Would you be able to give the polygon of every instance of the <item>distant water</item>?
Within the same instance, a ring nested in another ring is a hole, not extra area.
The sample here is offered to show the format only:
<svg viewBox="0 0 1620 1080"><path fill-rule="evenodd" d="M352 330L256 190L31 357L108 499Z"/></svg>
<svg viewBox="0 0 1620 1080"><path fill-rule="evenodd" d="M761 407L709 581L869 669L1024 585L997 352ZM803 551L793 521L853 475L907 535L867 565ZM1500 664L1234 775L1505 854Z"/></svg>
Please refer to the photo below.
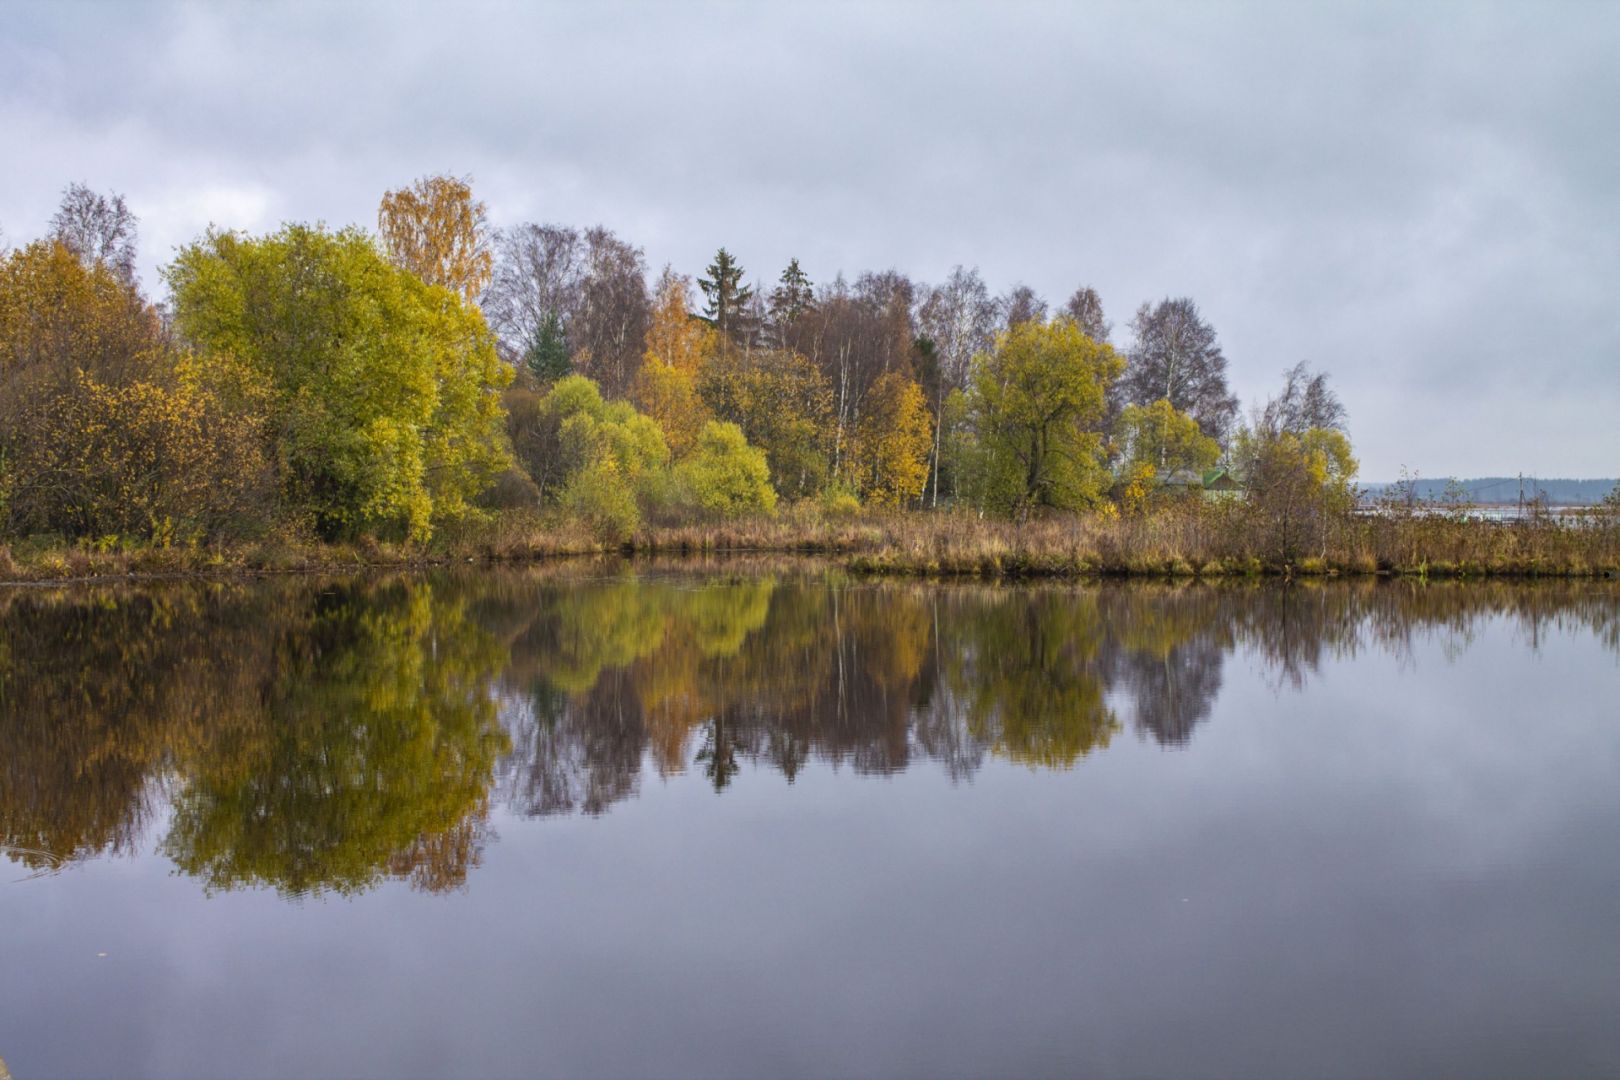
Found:
<svg viewBox="0 0 1620 1080"><path fill-rule="evenodd" d="M19 1080L43 1077L1617 1076L1620 1060L1620 590L1608 585L1041 586L869 583L809 564L761 561L648 572L590 563L462 575L0 592L0 1051Z"/></svg>

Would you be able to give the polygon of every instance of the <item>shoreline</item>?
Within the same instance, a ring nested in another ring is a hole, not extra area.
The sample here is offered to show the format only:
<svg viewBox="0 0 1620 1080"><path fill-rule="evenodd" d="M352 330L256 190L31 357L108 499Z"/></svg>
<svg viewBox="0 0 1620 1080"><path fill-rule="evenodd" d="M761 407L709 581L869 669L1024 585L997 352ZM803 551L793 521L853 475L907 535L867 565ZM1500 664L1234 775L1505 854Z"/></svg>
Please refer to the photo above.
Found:
<svg viewBox="0 0 1620 1080"><path fill-rule="evenodd" d="M1287 558L1259 553L1244 537L1191 516L1164 515L1125 520L1093 516L1011 523L948 513L898 512L845 518L797 515L718 524L650 527L622 542L602 541L567 525L504 517L451 531L427 546L363 540L345 544L275 540L190 548L74 546L32 542L0 547L0 586L31 587L182 579L223 580L296 574L342 574L468 566L525 565L582 557L620 557L629 561L777 555L825 559L856 575L930 579L1207 580L1258 579L1613 579L1620 576L1620 539L1613 530L1424 519L1379 524L1339 538L1325 553Z"/></svg>

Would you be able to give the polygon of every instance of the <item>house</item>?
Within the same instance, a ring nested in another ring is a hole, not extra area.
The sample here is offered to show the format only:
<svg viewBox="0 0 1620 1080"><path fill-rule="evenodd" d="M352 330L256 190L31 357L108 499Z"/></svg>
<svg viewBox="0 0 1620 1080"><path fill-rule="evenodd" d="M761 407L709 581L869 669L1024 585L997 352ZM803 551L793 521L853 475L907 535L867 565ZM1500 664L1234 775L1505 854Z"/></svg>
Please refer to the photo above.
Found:
<svg viewBox="0 0 1620 1080"><path fill-rule="evenodd" d="M1240 499L1244 497L1245 485L1229 468L1217 467L1204 470L1201 476L1203 492L1206 498L1215 499Z"/></svg>

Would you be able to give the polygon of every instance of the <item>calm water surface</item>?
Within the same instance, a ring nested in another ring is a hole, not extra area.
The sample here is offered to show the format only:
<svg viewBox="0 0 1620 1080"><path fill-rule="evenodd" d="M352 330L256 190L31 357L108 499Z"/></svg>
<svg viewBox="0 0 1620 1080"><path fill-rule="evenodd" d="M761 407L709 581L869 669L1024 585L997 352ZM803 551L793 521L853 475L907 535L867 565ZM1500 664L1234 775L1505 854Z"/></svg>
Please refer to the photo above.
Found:
<svg viewBox="0 0 1620 1080"><path fill-rule="evenodd" d="M640 572L585 565L452 576L0 592L0 1057L18 1080L46 1077L1595 1076L1620 1074L1620 595L1613 586L1005 587L856 582L815 566L754 563Z"/></svg>

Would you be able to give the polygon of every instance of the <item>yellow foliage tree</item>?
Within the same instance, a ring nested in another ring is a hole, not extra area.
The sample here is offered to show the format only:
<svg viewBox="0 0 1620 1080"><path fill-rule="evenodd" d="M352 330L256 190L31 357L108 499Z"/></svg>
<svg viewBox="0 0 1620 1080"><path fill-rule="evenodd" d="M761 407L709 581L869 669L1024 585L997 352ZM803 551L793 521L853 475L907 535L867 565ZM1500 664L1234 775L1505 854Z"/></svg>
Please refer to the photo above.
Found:
<svg viewBox="0 0 1620 1080"><path fill-rule="evenodd" d="M378 212L379 230L391 261L412 272L429 284L443 286L460 294L467 302L475 302L493 277L493 255L489 246L485 204L473 198L469 181L445 175L420 178L410 186L385 193Z"/></svg>
<svg viewBox="0 0 1620 1080"><path fill-rule="evenodd" d="M696 382L691 371L658 361L649 351L647 360L632 383L631 398L640 410L657 421L663 430L671 453L678 459L685 457L695 444L702 428L712 417L708 407L698 394Z"/></svg>
<svg viewBox="0 0 1620 1080"><path fill-rule="evenodd" d="M693 378L717 348L718 336L714 329L691 315L691 289L689 279L666 270L658 283L657 295L646 336L646 362L649 366L658 363L680 370Z"/></svg>
<svg viewBox="0 0 1620 1080"><path fill-rule="evenodd" d="M932 424L925 395L916 382L897 372L888 372L875 382L867 398L865 411L857 427L852 459L857 487L869 502L881 506L897 506L920 496L927 482L929 453L932 445Z"/></svg>

